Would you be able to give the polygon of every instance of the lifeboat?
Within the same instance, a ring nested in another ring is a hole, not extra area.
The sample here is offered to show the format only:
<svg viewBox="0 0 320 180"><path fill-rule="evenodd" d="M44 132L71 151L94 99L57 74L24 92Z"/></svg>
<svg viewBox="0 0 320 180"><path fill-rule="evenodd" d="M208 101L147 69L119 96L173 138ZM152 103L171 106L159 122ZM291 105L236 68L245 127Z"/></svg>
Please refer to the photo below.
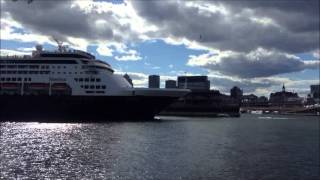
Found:
<svg viewBox="0 0 320 180"><path fill-rule="evenodd" d="M29 86L30 89L35 90L40 90L49 89L49 84L47 83L31 83Z"/></svg>
<svg viewBox="0 0 320 180"><path fill-rule="evenodd" d="M18 83L4 83L0 84L1 89L4 90L15 90L20 89L20 84Z"/></svg>
<svg viewBox="0 0 320 180"><path fill-rule="evenodd" d="M51 85L51 89L54 90L68 90L71 88L65 83L55 83Z"/></svg>

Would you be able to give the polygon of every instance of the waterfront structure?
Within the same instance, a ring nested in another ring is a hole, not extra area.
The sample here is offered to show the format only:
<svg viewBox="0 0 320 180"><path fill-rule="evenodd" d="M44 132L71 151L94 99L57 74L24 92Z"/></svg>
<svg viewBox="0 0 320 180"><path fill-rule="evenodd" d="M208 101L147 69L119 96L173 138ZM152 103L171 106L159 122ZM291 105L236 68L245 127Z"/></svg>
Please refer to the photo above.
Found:
<svg viewBox="0 0 320 180"><path fill-rule="evenodd" d="M91 120L94 118L112 119L127 118L131 120L137 119L141 120L146 119L151 119L164 108L175 100L189 92L188 90L179 90L138 88L134 88L123 76L115 74L113 68L107 63L97 59L92 55L86 52L75 50L69 50L60 44L57 51L43 51L42 46L38 46L31 56L8 56L0 57L0 119L6 119L20 115L24 118L32 118L40 116L42 121L57 117L56 119L67 118L74 120L78 118L87 118Z"/></svg>
<svg viewBox="0 0 320 180"><path fill-rule="evenodd" d="M241 100L242 96L243 96L243 92L239 87L235 86L230 90L230 96L235 99L240 100Z"/></svg>
<svg viewBox="0 0 320 180"><path fill-rule="evenodd" d="M209 91L210 89L210 81L209 81L207 76L178 76L178 88L183 89L189 89L192 91Z"/></svg>
<svg viewBox="0 0 320 180"><path fill-rule="evenodd" d="M229 96L222 94L217 90L211 90L207 91L193 91L185 96L179 99L173 103L163 111L159 115L180 116L185 116L206 117L229 116L236 116L236 117L240 116L239 112L240 108L240 105L238 101L234 99Z"/></svg>
<svg viewBox="0 0 320 180"><path fill-rule="evenodd" d="M158 75L150 75L148 78L148 87L151 88L160 88L160 76Z"/></svg>
<svg viewBox="0 0 320 180"><path fill-rule="evenodd" d="M270 95L269 101L271 106L300 106L302 105L302 101L303 99L299 97L297 93L291 92L286 91L285 87L283 84L282 91L278 92L272 93Z"/></svg>
<svg viewBox="0 0 320 180"><path fill-rule="evenodd" d="M165 88L177 88L176 81L174 80L166 80L165 83Z"/></svg>

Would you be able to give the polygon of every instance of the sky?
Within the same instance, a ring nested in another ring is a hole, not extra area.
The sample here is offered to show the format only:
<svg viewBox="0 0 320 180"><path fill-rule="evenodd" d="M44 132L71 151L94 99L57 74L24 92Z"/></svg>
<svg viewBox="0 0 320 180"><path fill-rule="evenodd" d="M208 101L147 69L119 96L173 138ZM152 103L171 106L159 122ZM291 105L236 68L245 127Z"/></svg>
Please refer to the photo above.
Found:
<svg viewBox="0 0 320 180"><path fill-rule="evenodd" d="M0 0L1 10L1 29L0 33L1 45L0 50L2 55L13 54L30 54L36 44L42 44L46 50L55 50L57 45L53 39L57 39L72 48L87 51L95 55L98 59L108 62L120 74L128 73L133 80L135 87L147 87L148 75L153 74L161 75L162 88L166 79L175 79L180 75L208 75L212 88L228 94L230 89L234 86L238 86L247 94L251 93L268 96L271 92L280 91L284 83L288 91L298 92L303 97L310 93L310 84L319 84L320 51L319 44L319 0L231 0L219 1L141 0L6 0Z"/></svg>

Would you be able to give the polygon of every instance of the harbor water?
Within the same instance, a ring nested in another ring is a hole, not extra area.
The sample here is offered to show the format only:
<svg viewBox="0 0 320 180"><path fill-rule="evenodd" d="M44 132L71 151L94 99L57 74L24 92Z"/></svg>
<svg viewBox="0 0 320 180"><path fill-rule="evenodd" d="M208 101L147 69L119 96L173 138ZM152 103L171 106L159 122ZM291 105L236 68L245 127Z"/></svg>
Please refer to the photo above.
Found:
<svg viewBox="0 0 320 180"><path fill-rule="evenodd" d="M304 179L319 179L319 117L311 116L255 115L243 115L239 118L191 118L163 117L159 120L147 122L119 122L97 123L46 123L0 122L0 179L152 179L196 179L235 180Z"/></svg>

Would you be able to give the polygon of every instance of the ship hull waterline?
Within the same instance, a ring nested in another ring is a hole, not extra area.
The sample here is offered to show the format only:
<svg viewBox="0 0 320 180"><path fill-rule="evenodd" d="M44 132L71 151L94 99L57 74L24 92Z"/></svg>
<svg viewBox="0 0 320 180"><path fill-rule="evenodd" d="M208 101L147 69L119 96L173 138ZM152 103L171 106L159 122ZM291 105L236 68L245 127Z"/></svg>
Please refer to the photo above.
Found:
<svg viewBox="0 0 320 180"><path fill-rule="evenodd" d="M48 122L72 122L85 121L89 122L100 121L114 121L118 120L131 121L137 121L154 120L154 116L177 99L177 97L163 96L44 96L36 96L28 95L30 96L12 95L0 95L0 121L25 121Z"/></svg>

